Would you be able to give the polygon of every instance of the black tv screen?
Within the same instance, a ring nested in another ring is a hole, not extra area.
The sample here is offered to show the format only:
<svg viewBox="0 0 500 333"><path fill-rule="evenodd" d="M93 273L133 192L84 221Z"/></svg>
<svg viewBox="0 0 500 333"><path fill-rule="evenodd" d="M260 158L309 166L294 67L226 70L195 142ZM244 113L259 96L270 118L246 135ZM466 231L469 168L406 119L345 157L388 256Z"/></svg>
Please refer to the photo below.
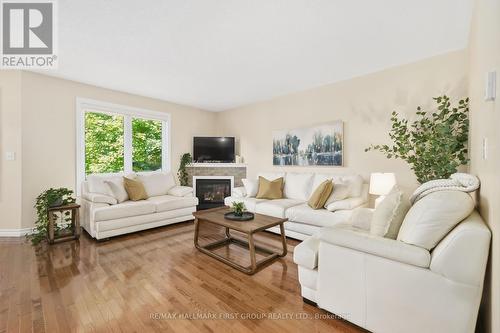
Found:
<svg viewBox="0 0 500 333"><path fill-rule="evenodd" d="M235 137L194 137L193 154L193 160L198 163L209 162L234 163L235 159Z"/></svg>

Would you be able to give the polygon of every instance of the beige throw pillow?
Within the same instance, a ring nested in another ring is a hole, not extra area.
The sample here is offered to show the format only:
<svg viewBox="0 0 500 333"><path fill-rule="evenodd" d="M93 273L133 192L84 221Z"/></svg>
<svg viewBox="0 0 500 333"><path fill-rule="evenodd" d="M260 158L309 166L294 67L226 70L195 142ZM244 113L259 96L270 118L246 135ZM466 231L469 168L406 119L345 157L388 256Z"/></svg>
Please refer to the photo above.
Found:
<svg viewBox="0 0 500 333"><path fill-rule="evenodd" d="M267 180L267 179L259 175L259 187L258 192L256 196L257 199L279 199L283 198L283 177L278 178L272 181Z"/></svg>
<svg viewBox="0 0 500 333"><path fill-rule="evenodd" d="M396 239L397 236L402 223L410 207L409 200L405 197L403 192L396 188L392 192L385 197L375 209L370 226L370 234L387 238Z"/></svg>
<svg viewBox="0 0 500 333"><path fill-rule="evenodd" d="M316 210L322 208L325 204L333 190L334 186L330 178L321 183L315 190L309 199L308 204L310 207Z"/></svg>
<svg viewBox="0 0 500 333"><path fill-rule="evenodd" d="M140 181L127 178L128 177L123 177L125 190L126 190L130 199L130 200L135 201L143 200L148 198L146 191L143 184Z"/></svg>

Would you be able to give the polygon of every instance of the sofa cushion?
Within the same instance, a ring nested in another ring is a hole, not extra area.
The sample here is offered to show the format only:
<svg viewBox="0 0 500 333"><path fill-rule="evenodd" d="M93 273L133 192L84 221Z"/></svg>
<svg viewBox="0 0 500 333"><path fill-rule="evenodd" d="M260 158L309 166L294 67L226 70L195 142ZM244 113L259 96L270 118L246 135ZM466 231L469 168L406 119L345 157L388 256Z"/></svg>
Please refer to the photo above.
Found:
<svg viewBox="0 0 500 333"><path fill-rule="evenodd" d="M406 216L400 229L397 239L406 243L416 245L425 248L429 250L435 247L442 238L461 221L471 214L474 208L474 203L469 194L458 191L439 191L427 195L418 201L411 207Z"/></svg>
<svg viewBox="0 0 500 333"><path fill-rule="evenodd" d="M118 180L122 179L122 174L114 175L113 175L92 174L87 176L87 181L88 191L92 193L99 193L109 195L113 195L110 190L109 186L105 183L105 181L112 180Z"/></svg>
<svg viewBox="0 0 500 333"><path fill-rule="evenodd" d="M176 185L175 180L171 172L152 172L138 175L138 179L142 182L147 193L148 197L160 196L161 195L166 195L170 189Z"/></svg>
<svg viewBox="0 0 500 333"><path fill-rule="evenodd" d="M283 198L283 178L279 178L271 181L263 177L259 176L259 187L258 192L256 196L257 199L271 199L271 200Z"/></svg>
<svg viewBox="0 0 500 333"><path fill-rule="evenodd" d="M192 187L184 186L175 186L170 189L169 190L167 194L170 195L180 197L189 196L193 196L193 189Z"/></svg>
<svg viewBox="0 0 500 333"><path fill-rule="evenodd" d="M130 200L135 201L143 200L148 198L148 196L143 184L140 180L136 180L124 177L123 176L125 190L127 191L128 196Z"/></svg>
<svg viewBox="0 0 500 333"><path fill-rule="evenodd" d="M111 193L118 203L121 203L125 201L129 200L129 196L126 190L124 185L124 181L122 177L118 178L110 179L104 181L105 184L109 186L110 193Z"/></svg>
<svg viewBox="0 0 500 333"><path fill-rule="evenodd" d="M325 208L332 203L342 200L347 199L350 195L351 191L349 185L345 183L339 181L337 182L333 182L333 189L330 195L327 199L324 205Z"/></svg>
<svg viewBox="0 0 500 333"><path fill-rule="evenodd" d="M366 198L362 197L352 197L341 200L338 200L328 204L328 201L325 208L330 211L332 212L340 210L351 210L358 207L366 204L367 202Z"/></svg>
<svg viewBox="0 0 500 333"><path fill-rule="evenodd" d="M148 198L147 201L153 203L156 208L156 212L161 212L178 209L182 208L186 208L196 206L198 203L198 197L181 197L169 195L163 195L161 196L157 196Z"/></svg>
<svg viewBox="0 0 500 333"><path fill-rule="evenodd" d="M232 196L233 197L226 197L225 200L225 205L227 206L231 206L233 202L242 202L244 203L247 210L251 212L255 212L257 203L268 201L265 199L260 199L245 197L244 198Z"/></svg>
<svg viewBox="0 0 500 333"><path fill-rule="evenodd" d="M325 209L318 209L316 210L312 208L306 203L304 204L296 205L287 209L285 213L285 217L287 217L290 222L298 222L317 226L321 227L337 225L338 224L349 223L351 217L352 211L350 210L342 210L331 212Z"/></svg>
<svg viewBox="0 0 500 333"><path fill-rule="evenodd" d="M359 175L349 175L327 174L315 174L313 179L312 186L313 190L315 188L326 179L332 179L334 185L339 183L343 184L349 188L349 192L346 197L357 197L362 195L363 185L364 182L362 177Z"/></svg>
<svg viewBox="0 0 500 333"><path fill-rule="evenodd" d="M300 200L304 201L308 200L311 194L312 190L311 190L313 178L313 173L287 173L285 178L284 189L284 195L286 198Z"/></svg>
<svg viewBox="0 0 500 333"><path fill-rule="evenodd" d="M319 249L320 239L315 237L309 237L294 248L293 255L293 260L297 265L305 267L309 269L316 269L318 262L318 253Z"/></svg>
<svg viewBox="0 0 500 333"><path fill-rule="evenodd" d="M156 209L155 205L153 203L143 200L141 201L127 201L120 204L104 207L99 208L95 209L94 213L94 217L95 221L100 221L118 219L134 216L149 214L155 213Z"/></svg>
<svg viewBox="0 0 500 333"><path fill-rule="evenodd" d="M255 212L261 214L272 216L280 218L285 218L285 212L288 208L305 203L299 200L291 199L276 199L274 200L264 200L263 202L259 202L256 206ZM306 205L308 208L307 204Z"/></svg>
<svg viewBox="0 0 500 333"><path fill-rule="evenodd" d="M244 186L246 192L246 196L251 197L255 197L257 194L259 187L259 180L257 179L248 179L246 178L241 180Z"/></svg>
<svg viewBox="0 0 500 333"><path fill-rule="evenodd" d="M323 208L327 200L330 196L333 190L333 184L331 180L327 179L322 183L315 189L313 191L308 201L308 205L312 208L314 209L318 209Z"/></svg>
<svg viewBox="0 0 500 333"><path fill-rule="evenodd" d="M397 189L395 189L385 197L375 209L372 218L370 228L370 234L393 239L396 239L397 236L402 223L410 207L409 200L405 197L403 192Z"/></svg>

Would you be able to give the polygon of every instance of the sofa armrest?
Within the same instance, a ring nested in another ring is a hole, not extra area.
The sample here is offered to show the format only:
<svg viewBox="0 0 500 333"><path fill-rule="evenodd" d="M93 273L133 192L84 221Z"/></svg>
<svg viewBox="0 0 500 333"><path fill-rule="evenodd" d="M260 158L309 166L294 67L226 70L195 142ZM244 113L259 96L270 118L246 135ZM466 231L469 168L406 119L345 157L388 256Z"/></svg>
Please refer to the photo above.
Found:
<svg viewBox="0 0 500 333"><path fill-rule="evenodd" d="M295 247L293 253L293 259L296 264L300 266L305 267L309 269L315 269L318 264L318 254L320 239L314 236L313 236L306 239Z"/></svg>
<svg viewBox="0 0 500 333"><path fill-rule="evenodd" d="M332 212L339 210L348 210L363 206L367 203L365 199L366 198L359 196L361 197L355 197L349 198L342 200L335 201L331 203L326 206L326 209Z"/></svg>
<svg viewBox="0 0 500 333"><path fill-rule="evenodd" d="M234 187L232 191L232 196L236 198L241 198L246 197L247 193L246 192L245 187Z"/></svg>
<svg viewBox="0 0 500 333"><path fill-rule="evenodd" d="M170 189L167 193L169 195L180 197L191 196L193 196L193 189L192 187L184 186L174 186L174 187Z"/></svg>
<svg viewBox="0 0 500 333"><path fill-rule="evenodd" d="M473 212L471 215L458 225L436 246L432 252L430 270L447 278L462 283L479 286L483 283L490 247L491 232L485 224L477 212Z"/></svg>
<svg viewBox="0 0 500 333"><path fill-rule="evenodd" d="M117 204L117 200L113 197L105 194L88 192L84 192L83 194L82 192L82 198L88 201L95 203L103 203L111 205Z"/></svg>
<svg viewBox="0 0 500 333"><path fill-rule="evenodd" d="M356 230L351 227L339 227L324 228L319 232L320 241L326 243L342 247L372 255L407 264L421 267L428 268L430 264L430 254L428 250L420 247L404 243L403 242L370 234L365 231Z"/></svg>

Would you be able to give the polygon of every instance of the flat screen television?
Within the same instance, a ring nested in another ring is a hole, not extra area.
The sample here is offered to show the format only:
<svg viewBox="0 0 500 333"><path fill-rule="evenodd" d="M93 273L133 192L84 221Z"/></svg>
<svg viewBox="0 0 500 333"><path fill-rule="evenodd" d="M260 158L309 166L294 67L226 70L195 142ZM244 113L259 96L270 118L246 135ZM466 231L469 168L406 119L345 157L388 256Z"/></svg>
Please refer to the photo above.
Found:
<svg viewBox="0 0 500 333"><path fill-rule="evenodd" d="M235 137L194 137L193 142L193 160L197 163L211 162L220 163L235 163Z"/></svg>

